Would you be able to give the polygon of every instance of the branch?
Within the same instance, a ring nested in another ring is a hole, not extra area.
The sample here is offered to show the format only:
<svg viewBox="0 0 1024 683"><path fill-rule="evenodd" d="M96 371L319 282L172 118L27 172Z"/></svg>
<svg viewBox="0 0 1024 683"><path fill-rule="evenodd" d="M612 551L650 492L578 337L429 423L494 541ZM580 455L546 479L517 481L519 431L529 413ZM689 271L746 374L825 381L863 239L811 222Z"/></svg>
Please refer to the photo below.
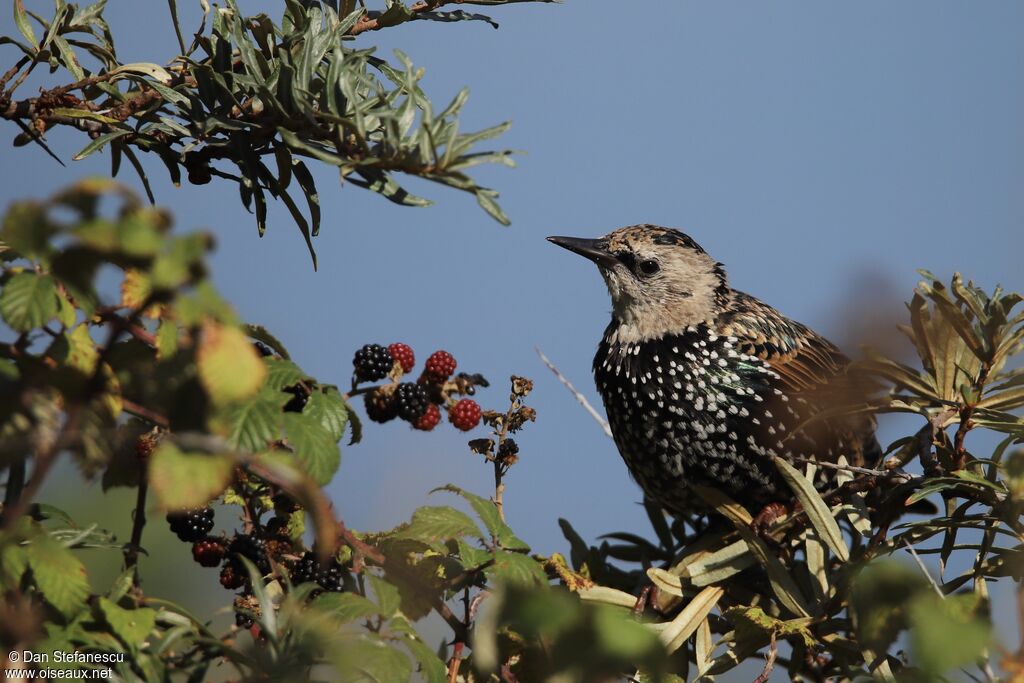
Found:
<svg viewBox="0 0 1024 683"><path fill-rule="evenodd" d="M577 390L574 386L557 368L545 355L540 349L535 347L535 350L544 364L554 373L559 380L573 395L576 399L590 415L601 427L605 434L612 439L612 433L608 423L593 407L582 393Z"/></svg>

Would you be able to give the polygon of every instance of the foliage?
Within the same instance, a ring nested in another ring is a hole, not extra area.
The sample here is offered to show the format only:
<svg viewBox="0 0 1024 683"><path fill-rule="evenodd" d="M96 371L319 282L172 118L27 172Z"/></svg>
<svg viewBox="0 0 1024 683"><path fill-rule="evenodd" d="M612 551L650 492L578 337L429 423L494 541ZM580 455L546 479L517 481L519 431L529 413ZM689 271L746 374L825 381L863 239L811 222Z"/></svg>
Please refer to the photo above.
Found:
<svg viewBox="0 0 1024 683"><path fill-rule="evenodd" d="M0 115L21 127L14 145L36 143L44 147L46 130L59 126L77 128L91 139L72 159L79 160L108 148L114 177L126 158L154 200L139 152L149 152L161 160L175 185L180 184L183 171L191 184L207 184L214 176L236 182L244 208L254 212L260 235L267 227L268 196L283 202L301 232L316 266L312 240L321 225L318 189L306 160L323 162L338 169L340 182L375 191L389 200L405 206L429 206L430 201L405 191L394 174L413 175L473 194L486 213L504 225L510 222L495 200L498 192L478 185L467 173L479 164L515 165L508 150L480 151L478 145L506 131L508 122L474 132L461 132L458 117L469 96L465 88L440 111L417 84L424 74L399 50L396 65L375 55L372 47L356 46L357 35L415 20L493 20L477 13L439 11L445 1L421 2L411 7L389 0L384 11L367 11L361 2L288 2L277 24L265 13L245 17L233 0L213 9L203 0L203 18L189 45L183 39L174 0L169 3L181 53L163 66L153 62L120 62L111 32L104 18L105 0L81 7L58 0L53 16L42 17L26 10L21 0L14 0L14 16L20 35L2 39L22 52L22 58L0 78ZM41 63L73 80L29 98L16 101L14 91ZM497 0L478 4L497 5L526 0ZM294 198L304 196L304 209Z"/></svg>

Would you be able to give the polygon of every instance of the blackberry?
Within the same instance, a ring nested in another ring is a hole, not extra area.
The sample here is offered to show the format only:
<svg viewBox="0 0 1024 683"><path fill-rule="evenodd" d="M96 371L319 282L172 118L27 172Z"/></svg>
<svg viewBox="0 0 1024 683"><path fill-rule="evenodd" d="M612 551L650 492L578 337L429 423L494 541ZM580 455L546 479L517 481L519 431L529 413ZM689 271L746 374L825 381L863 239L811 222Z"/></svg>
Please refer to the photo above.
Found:
<svg viewBox="0 0 1024 683"><path fill-rule="evenodd" d="M388 346L388 350L394 361L399 363L404 373L410 372L415 365L415 356L412 348L404 343L394 343Z"/></svg>
<svg viewBox="0 0 1024 683"><path fill-rule="evenodd" d="M229 563L222 568L219 579L221 585L228 590L234 590L242 587L245 583L244 573L237 568L233 564Z"/></svg>
<svg viewBox="0 0 1024 683"><path fill-rule="evenodd" d="M274 355L273 350L269 346L262 342L257 340L253 340L253 345L257 352L261 357L270 357Z"/></svg>
<svg viewBox="0 0 1024 683"><path fill-rule="evenodd" d="M290 578L293 585L298 585L304 583L316 581L318 566L314 552L306 552L295 565L290 572Z"/></svg>
<svg viewBox="0 0 1024 683"><path fill-rule="evenodd" d="M427 360L424 367L424 377L430 381L438 383L442 383L450 377L457 367L457 362L451 354L444 350L440 350L433 353Z"/></svg>
<svg viewBox="0 0 1024 683"><path fill-rule="evenodd" d="M376 390L378 391L372 391L364 395L364 404L368 418L374 422L385 423L397 417L398 413L397 403L392 393Z"/></svg>
<svg viewBox="0 0 1024 683"><path fill-rule="evenodd" d="M224 546L220 541L207 539L195 542L192 547L192 554L195 561L202 566L207 567L215 567L219 565L224 556L225 552Z"/></svg>
<svg viewBox="0 0 1024 683"><path fill-rule="evenodd" d="M449 409L449 419L456 428L462 431L468 431L476 427L479 423L481 418L482 412L478 404L473 399L462 399Z"/></svg>
<svg viewBox="0 0 1024 683"><path fill-rule="evenodd" d="M437 405L430 403L423 414L413 425L415 429L426 431L431 431L441 422L441 412Z"/></svg>
<svg viewBox="0 0 1024 683"><path fill-rule="evenodd" d="M430 403L427 392L423 387L414 383L408 382L399 385L396 390L394 399L396 403L398 416L409 422L414 423L426 412Z"/></svg>
<svg viewBox="0 0 1024 683"><path fill-rule="evenodd" d="M315 582L324 590L332 592L342 592L344 588L344 569L332 558L329 563L325 566L318 562L314 552L307 551L294 566L290 577L293 585Z"/></svg>
<svg viewBox="0 0 1024 683"><path fill-rule="evenodd" d="M204 507L181 511L168 513L166 517L172 532L176 534L181 541L190 543L202 540L214 527L214 510L209 507Z"/></svg>
<svg viewBox="0 0 1024 683"><path fill-rule="evenodd" d="M375 381L383 379L388 376L395 362L388 350L379 344L367 344L356 352L353 359L356 381Z"/></svg>
<svg viewBox="0 0 1024 683"><path fill-rule="evenodd" d="M247 534L236 534L229 544L227 550L229 560L245 575L244 568L236 559L242 557L253 563L262 576L270 572L270 564L267 554L265 541Z"/></svg>
<svg viewBox="0 0 1024 683"><path fill-rule="evenodd" d="M293 386L282 389L283 392L291 394L292 398L283 406L283 412L292 412L301 413L308 401L309 393L305 388L298 384Z"/></svg>
<svg viewBox="0 0 1024 683"><path fill-rule="evenodd" d="M249 616L240 612L235 612L235 623L237 627L247 630L253 627L255 624L254 620Z"/></svg>

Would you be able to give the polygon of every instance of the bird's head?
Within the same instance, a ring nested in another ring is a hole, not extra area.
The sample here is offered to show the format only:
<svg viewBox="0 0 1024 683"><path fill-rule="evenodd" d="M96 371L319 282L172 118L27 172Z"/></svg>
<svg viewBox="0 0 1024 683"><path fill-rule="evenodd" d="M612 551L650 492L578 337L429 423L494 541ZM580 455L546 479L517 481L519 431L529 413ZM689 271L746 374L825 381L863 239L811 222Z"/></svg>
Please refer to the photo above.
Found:
<svg viewBox="0 0 1024 683"><path fill-rule="evenodd" d="M729 289L723 267L703 250L692 238L677 230L650 225L639 225L621 228L597 239L590 239L554 236L547 239L553 243L588 258L597 265L607 285L613 304L613 315L621 327L619 341L638 341L660 337L667 333L678 332L688 326L712 320L727 301Z"/></svg>

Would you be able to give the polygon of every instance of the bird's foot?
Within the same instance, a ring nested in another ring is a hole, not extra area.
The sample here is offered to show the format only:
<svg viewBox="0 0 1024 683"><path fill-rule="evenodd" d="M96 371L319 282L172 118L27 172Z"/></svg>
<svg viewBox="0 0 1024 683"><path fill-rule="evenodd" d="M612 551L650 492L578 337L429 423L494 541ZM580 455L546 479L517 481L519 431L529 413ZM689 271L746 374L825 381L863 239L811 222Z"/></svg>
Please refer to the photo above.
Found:
<svg viewBox="0 0 1024 683"><path fill-rule="evenodd" d="M765 506L753 519L750 525L753 532L762 538L768 539L768 534L771 528L777 520L790 512L790 508L786 504L779 502L772 502Z"/></svg>

